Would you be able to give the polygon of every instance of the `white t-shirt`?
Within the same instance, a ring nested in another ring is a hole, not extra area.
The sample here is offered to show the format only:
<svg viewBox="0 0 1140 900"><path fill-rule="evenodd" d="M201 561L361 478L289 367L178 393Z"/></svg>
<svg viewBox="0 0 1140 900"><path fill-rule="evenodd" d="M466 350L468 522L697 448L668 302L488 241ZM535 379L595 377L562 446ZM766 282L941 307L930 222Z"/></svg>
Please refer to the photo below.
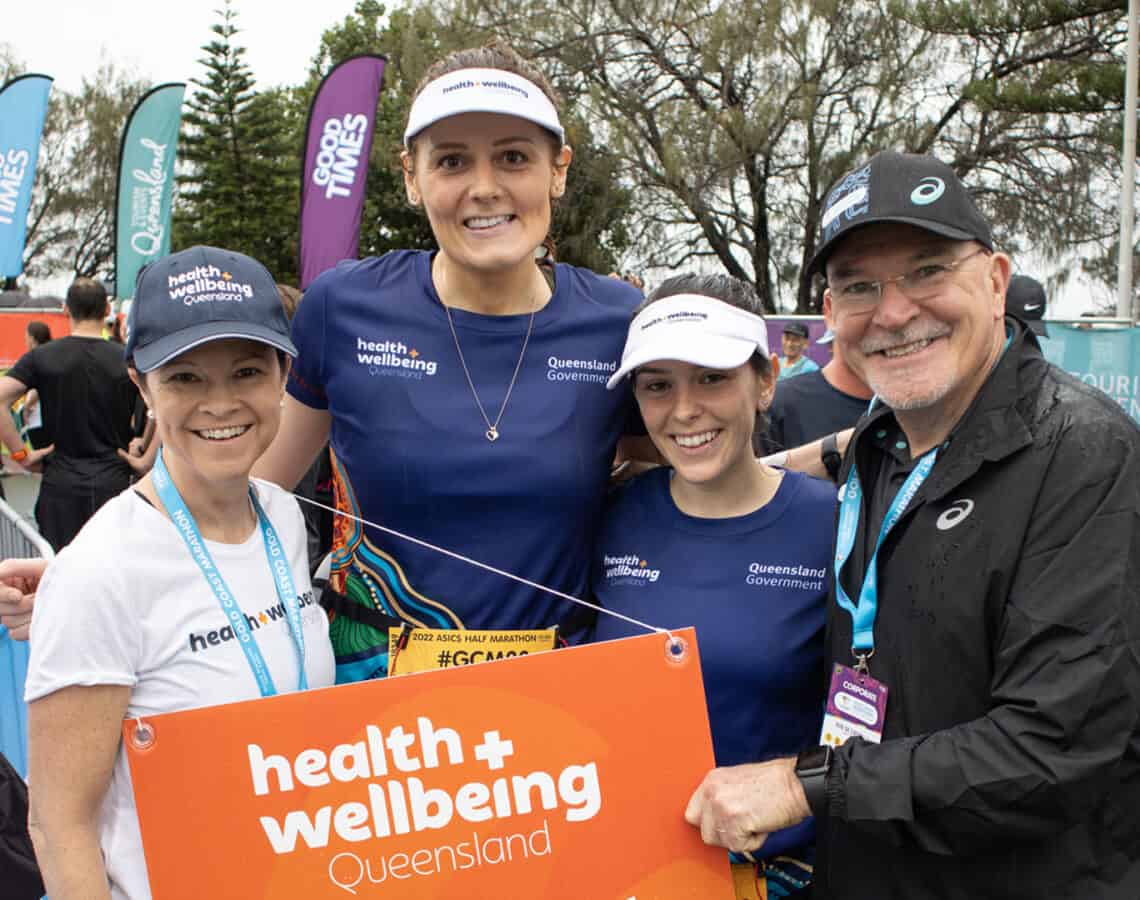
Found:
<svg viewBox="0 0 1140 900"><path fill-rule="evenodd" d="M172 522L131 489L107 502L50 565L38 590L31 627L30 658L24 698L30 702L67 686L126 685L131 687L127 718L259 698L258 684L218 602ZM267 561L260 528L240 545L205 542L214 561L247 618L258 623L251 629L279 693L297 690L299 659ZM326 615L313 598L308 572L305 527L296 499L276 486L255 479L257 494L288 556L301 607L308 685L315 688L334 684L334 667ZM121 745L100 816L100 840L114 900L143 900L150 895L127 759Z"/></svg>

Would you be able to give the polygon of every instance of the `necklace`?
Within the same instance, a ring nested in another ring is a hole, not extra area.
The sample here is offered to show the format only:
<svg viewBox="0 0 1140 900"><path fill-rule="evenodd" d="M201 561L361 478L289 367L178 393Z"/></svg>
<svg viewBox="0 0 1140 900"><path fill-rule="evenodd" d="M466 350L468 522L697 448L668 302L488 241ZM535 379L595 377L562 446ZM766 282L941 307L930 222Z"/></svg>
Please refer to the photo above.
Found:
<svg viewBox="0 0 1140 900"><path fill-rule="evenodd" d="M532 331L534 319L538 308L537 295L529 317L528 326L520 354L498 414L492 423L481 402L465 360L448 305L443 304L452 336L464 374L480 414L487 426L485 434L488 441L493 442L499 438L498 426L503 416L520 371Z"/></svg>

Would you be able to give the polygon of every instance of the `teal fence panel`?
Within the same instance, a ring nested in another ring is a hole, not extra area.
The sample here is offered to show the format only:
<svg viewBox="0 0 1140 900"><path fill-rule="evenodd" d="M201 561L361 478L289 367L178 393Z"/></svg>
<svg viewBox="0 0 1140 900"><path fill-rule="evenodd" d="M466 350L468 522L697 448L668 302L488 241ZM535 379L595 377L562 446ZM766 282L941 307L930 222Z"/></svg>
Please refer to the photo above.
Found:
<svg viewBox="0 0 1140 900"><path fill-rule="evenodd" d="M1048 326L1050 335L1040 341L1045 357L1082 381L1101 390L1113 399L1133 419L1140 423L1140 328L1110 328L1082 325L1062 325L1050 322Z"/></svg>

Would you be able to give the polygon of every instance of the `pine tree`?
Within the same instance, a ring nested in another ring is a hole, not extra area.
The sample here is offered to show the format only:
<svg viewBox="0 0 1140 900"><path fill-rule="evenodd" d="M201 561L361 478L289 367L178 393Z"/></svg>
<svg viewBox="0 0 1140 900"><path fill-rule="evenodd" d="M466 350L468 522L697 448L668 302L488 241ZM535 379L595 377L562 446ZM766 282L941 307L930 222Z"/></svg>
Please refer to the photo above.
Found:
<svg viewBox="0 0 1140 900"><path fill-rule="evenodd" d="M244 60L245 48L234 42L239 30L230 0L218 12L220 21L211 27L215 38L203 46L205 77L191 80L198 88L186 105L179 157L189 168L179 179L179 197L174 218L173 243L176 250L194 244L209 244L243 252L263 262L280 282L294 282L297 275L296 253L298 157L290 142L289 103L279 92L256 93L252 72Z"/></svg>

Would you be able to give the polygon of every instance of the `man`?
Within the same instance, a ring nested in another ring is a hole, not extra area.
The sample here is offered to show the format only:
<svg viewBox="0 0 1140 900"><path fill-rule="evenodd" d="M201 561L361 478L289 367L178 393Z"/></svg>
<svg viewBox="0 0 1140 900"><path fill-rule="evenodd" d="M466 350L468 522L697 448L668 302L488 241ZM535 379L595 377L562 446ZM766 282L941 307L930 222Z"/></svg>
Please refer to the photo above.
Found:
<svg viewBox="0 0 1140 900"><path fill-rule="evenodd" d="M833 358L821 369L778 382L772 404L768 412L767 432L759 421L754 445L759 456L803 445L852 426L867 409L872 391L847 364L841 347L833 343L833 315L827 303L823 309L829 332L816 343L832 343Z"/></svg>
<svg viewBox="0 0 1140 900"><path fill-rule="evenodd" d="M882 402L860 422L844 459L837 548L838 583L829 599L827 653L836 666L822 737L834 744L791 759L715 770L694 793L686 813L707 841L739 851L755 849L767 833L815 814L819 833L816 895L831 898L1004 898L1079 897L1085 900L1136 900L1140 892L1140 432L1112 401L1044 361L1033 332L1003 312L1011 262L994 248L990 228L951 169L929 157L881 153L832 189L824 208L824 230L811 268L825 271L838 347Z"/></svg>
<svg viewBox="0 0 1140 900"><path fill-rule="evenodd" d="M1046 307L1046 299L1044 289L1040 282L1031 277L1023 275L1014 275L1011 279L1007 290L1005 308L1007 313L1017 317L1037 335L1043 337L1049 337L1048 327L1043 320Z"/></svg>
<svg viewBox="0 0 1140 900"><path fill-rule="evenodd" d="M819 366L811 359L804 354L809 338L807 326L801 322L791 321L785 324L782 335L782 347L784 354L779 360L779 380L789 379L795 376L818 370Z"/></svg>
<svg viewBox="0 0 1140 900"><path fill-rule="evenodd" d="M35 510L36 521L42 534L57 552L70 541L92 514L108 499L128 487L132 470L126 449L131 438L130 419L138 395L128 376L121 345L102 339L103 322L110 309L104 285L90 278L77 278L68 290L66 303L72 334L26 352L0 381L0 402L6 406L30 389L38 390L45 429L55 440L51 447L29 452L25 449L9 416L0 416L0 438L7 446L14 461L29 468L43 467L43 479Z"/></svg>

